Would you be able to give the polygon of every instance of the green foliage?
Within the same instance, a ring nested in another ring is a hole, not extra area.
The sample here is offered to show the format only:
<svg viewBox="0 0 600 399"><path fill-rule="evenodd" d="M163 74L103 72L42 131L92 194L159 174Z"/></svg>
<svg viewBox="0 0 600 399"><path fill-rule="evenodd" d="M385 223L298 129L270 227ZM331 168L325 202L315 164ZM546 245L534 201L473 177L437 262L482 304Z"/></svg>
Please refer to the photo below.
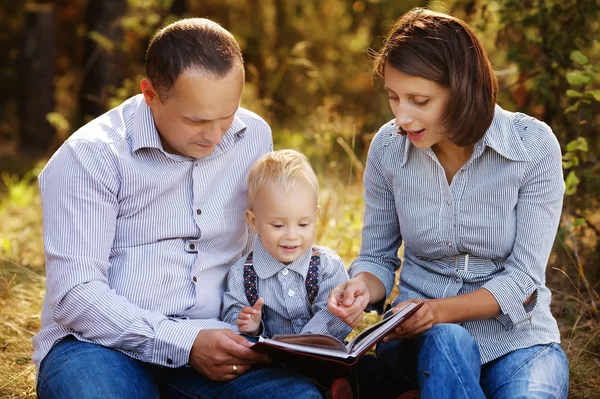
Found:
<svg viewBox="0 0 600 399"><path fill-rule="evenodd" d="M32 184L36 179L37 173L30 171L22 178L20 178L16 175L12 175L6 172L1 172L0 177L7 189L7 193L0 203L0 208L4 208L9 204L24 208L31 205L37 192L37 187Z"/></svg>
<svg viewBox="0 0 600 399"><path fill-rule="evenodd" d="M580 137L568 143L565 148L565 153L563 156L563 167L565 171L570 170L565 180L566 189L565 194L568 196L575 194L577 190L580 180L577 176L576 172L572 169L578 166L580 162L580 157L585 157L588 151L588 143L586 139L582 137Z"/></svg>

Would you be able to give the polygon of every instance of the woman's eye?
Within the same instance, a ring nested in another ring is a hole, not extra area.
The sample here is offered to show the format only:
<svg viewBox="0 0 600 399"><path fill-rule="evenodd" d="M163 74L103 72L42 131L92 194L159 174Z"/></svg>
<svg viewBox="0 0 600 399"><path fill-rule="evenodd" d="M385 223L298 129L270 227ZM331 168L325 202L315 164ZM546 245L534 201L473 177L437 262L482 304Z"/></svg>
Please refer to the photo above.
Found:
<svg viewBox="0 0 600 399"><path fill-rule="evenodd" d="M419 106L424 106L428 104L430 100L428 99L421 101L415 101L415 104Z"/></svg>
<svg viewBox="0 0 600 399"><path fill-rule="evenodd" d="M390 96L389 99L389 101L398 101L399 99L398 97L394 97Z"/></svg>

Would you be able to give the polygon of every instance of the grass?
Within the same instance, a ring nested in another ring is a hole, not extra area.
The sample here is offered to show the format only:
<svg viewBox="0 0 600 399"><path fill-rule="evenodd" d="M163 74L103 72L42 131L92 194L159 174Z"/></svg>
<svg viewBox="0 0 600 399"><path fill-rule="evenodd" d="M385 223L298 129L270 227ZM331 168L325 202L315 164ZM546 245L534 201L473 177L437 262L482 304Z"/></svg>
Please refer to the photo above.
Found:
<svg viewBox="0 0 600 399"><path fill-rule="evenodd" d="M35 172L20 179L3 174L4 187L0 191L0 285L0 398L35 398L35 368L31 361L31 339L39 329L41 308L44 292L44 265L40 199L34 179ZM584 294L578 290L577 268L573 265L561 264L558 256L553 253L548 271L548 283L554 292L552 310L558 320L563 340L562 345L568 355L570 363L570 386L569 399L600 398L600 332L597 317L590 308ZM348 265L359 250L363 208L362 197L362 187L354 181L347 184L340 179L322 182L321 199L322 209L319 219L317 243L335 249ZM358 330L373 322L377 316L367 315Z"/></svg>

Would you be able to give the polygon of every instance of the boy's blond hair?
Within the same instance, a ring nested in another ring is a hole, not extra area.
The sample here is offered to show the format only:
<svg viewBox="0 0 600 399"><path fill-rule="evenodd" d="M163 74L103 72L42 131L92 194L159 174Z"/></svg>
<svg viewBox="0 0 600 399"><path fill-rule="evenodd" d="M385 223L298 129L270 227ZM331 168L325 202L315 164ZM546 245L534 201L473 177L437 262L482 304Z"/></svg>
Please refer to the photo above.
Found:
<svg viewBox="0 0 600 399"><path fill-rule="evenodd" d="M256 161L249 172L248 181L248 203L247 205L248 209L252 209L256 195L260 187L266 184L271 184L279 188L283 188L287 192L295 185L298 178L305 177L318 194L319 186L318 180L306 156L299 152L289 149L270 152L264 155Z"/></svg>

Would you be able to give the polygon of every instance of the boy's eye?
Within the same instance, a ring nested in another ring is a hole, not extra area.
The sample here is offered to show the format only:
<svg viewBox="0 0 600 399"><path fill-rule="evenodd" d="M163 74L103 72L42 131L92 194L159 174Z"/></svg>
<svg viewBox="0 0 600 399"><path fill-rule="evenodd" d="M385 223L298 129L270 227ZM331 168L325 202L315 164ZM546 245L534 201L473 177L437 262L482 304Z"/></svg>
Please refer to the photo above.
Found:
<svg viewBox="0 0 600 399"><path fill-rule="evenodd" d="M300 223L299 226L302 227L306 227L310 224L308 223Z"/></svg>
<svg viewBox="0 0 600 399"><path fill-rule="evenodd" d="M283 225L279 224L272 224L272 227L278 229L283 227Z"/></svg>

